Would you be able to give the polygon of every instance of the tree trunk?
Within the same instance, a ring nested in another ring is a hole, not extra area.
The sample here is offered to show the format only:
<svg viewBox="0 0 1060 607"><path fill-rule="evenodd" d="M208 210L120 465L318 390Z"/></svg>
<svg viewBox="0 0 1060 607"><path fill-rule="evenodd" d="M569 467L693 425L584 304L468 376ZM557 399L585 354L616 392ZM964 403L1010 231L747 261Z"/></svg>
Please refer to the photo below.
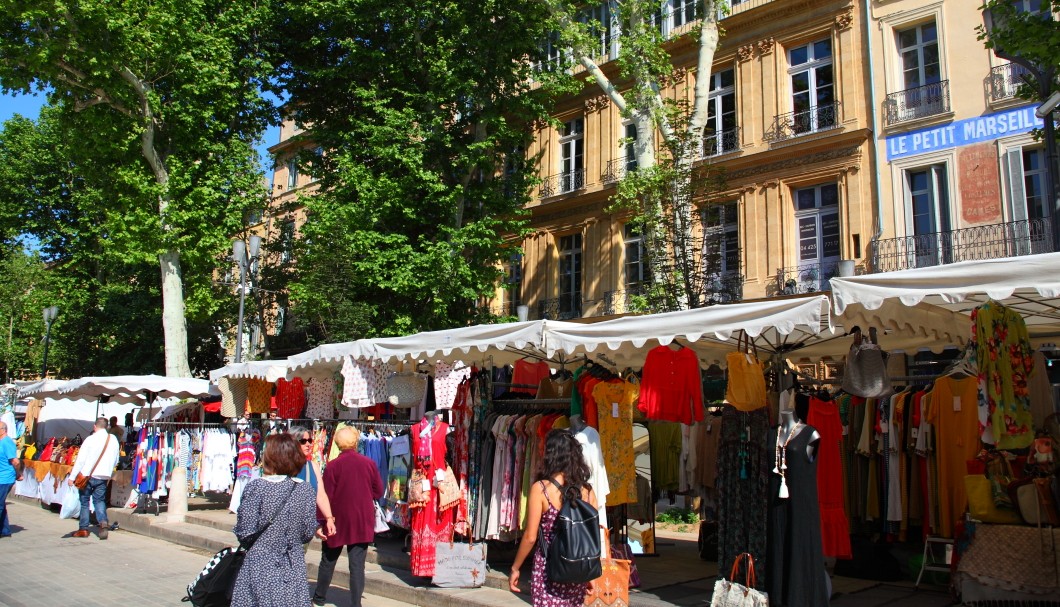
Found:
<svg viewBox="0 0 1060 607"><path fill-rule="evenodd" d="M188 352L188 345L182 277L179 251L171 250L163 253L159 256L162 279L162 322L163 326L166 375L172 377L191 377Z"/></svg>

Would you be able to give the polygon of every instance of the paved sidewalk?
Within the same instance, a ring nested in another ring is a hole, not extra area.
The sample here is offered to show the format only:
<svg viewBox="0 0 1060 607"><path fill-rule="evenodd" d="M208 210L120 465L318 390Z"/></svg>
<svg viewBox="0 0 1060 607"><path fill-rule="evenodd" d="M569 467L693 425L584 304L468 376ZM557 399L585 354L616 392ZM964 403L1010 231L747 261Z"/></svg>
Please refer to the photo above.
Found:
<svg viewBox="0 0 1060 607"><path fill-rule="evenodd" d="M90 538L73 538L69 535L78 528L76 520L60 520L56 514L36 506L9 499L7 504L13 533L12 537L0 539L0 569L3 573L0 585L0 605L7 607L39 607L43 605L70 604L79 607L111 607L117 605L158 606L179 607L187 585L207 562L211 553L124 531L111 532L107 541L98 540L95 527ZM364 607L400 607L406 603L365 594ZM330 604L347 604L348 591L334 586L328 596Z"/></svg>

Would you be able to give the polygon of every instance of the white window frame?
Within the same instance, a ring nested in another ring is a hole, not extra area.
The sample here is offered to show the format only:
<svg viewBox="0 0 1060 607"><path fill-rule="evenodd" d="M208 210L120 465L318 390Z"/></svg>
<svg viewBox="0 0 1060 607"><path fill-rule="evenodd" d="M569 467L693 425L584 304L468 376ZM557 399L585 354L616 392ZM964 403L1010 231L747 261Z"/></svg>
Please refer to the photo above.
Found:
<svg viewBox="0 0 1060 607"><path fill-rule="evenodd" d="M916 165L903 168L901 175L901 184L903 203L907 219L907 237L914 239L912 247L907 250L911 257L907 262L907 267L932 267L955 261L943 255L954 255L944 244L947 233L952 233L957 227L956 208L953 203L953 191L951 185L952 165L944 162L922 162ZM912 174L926 172L930 180L926 191L932 198L932 220L934 224L934 231L917 235L914 202L913 196L920 191L912 190ZM922 253L917 249L922 241L929 249Z"/></svg>
<svg viewBox="0 0 1060 607"><path fill-rule="evenodd" d="M520 253L514 253L510 256L506 266L506 273L504 281L507 286L502 289L502 301L511 308L510 314L515 316L517 306L522 305L523 255Z"/></svg>
<svg viewBox="0 0 1060 607"><path fill-rule="evenodd" d="M1030 216L1026 194L1026 181L1028 174L1041 175L1044 184L1043 205L1044 217L1051 222L1054 218L1048 195L1048 173L1046 152L1041 142L1035 141L1030 132L998 141L999 168L1004 181L1004 221L1009 222L1017 222L1035 219ZM1041 226L1033 226L1029 222L1025 224L1012 226L1015 250L1011 254L1018 255L1045 252L1050 248L1051 240L1044 245L1036 245L1030 238L1031 230ZM1040 152L1043 156L1042 168L1035 171L1026 171L1023 155L1029 151Z"/></svg>
<svg viewBox="0 0 1060 607"><path fill-rule="evenodd" d="M901 90L908 90L936 83L942 81L941 60L941 48L939 44L939 31L938 23L931 20L927 20L904 27L894 29L895 43L898 54L898 66L900 73ZM929 81L926 76L925 49L931 46L935 46L938 59L938 79L934 81ZM906 75L904 60L904 53L915 50L917 57L917 85L911 86ZM900 38L903 32L915 31L917 42L908 47L901 46ZM929 42L924 42L923 28L932 24L935 28L935 39Z"/></svg>
<svg viewBox="0 0 1060 607"><path fill-rule="evenodd" d="M293 249L297 228L294 219L285 221L281 224L279 237L280 245L280 263L288 263L293 257Z"/></svg>
<svg viewBox="0 0 1060 607"><path fill-rule="evenodd" d="M623 166L622 167L623 174L627 174L632 171L636 170L638 166L636 147L638 137L635 124L631 121L623 121L623 129L624 137L621 145Z"/></svg>
<svg viewBox="0 0 1060 607"><path fill-rule="evenodd" d="M901 11L880 17L879 24L883 40L884 84L883 89L887 94L904 90L904 78L897 40L897 32L913 27L921 23L932 21L936 23L939 60L940 81L948 81L948 70L946 28L941 25L947 23L944 13L943 0L938 1L913 9ZM873 78L877 73L873 71Z"/></svg>
<svg viewBox="0 0 1060 607"><path fill-rule="evenodd" d="M584 240L581 232L575 232L558 237L557 242L559 255L558 274L559 298L558 312L561 319L581 316L582 304L582 281L584 270L582 263L583 259ZM565 264L570 264L570 272L563 271ZM570 305L570 309L565 309L565 302Z"/></svg>
<svg viewBox="0 0 1060 607"><path fill-rule="evenodd" d="M799 292L810 292L827 290L829 283L828 270L834 269L842 258L842 248L843 238L841 202L841 185L839 181L829 181L810 186L794 188L792 192L792 206L794 210L795 246L795 267L816 266L818 275L814 276L807 270L800 270L796 280L800 285ZM815 220L815 245L817 252L816 259L803 259L801 250L803 238L801 232L802 220L810 218ZM824 216L835 214L837 223L837 249L834 255L825 256ZM815 204L812 208L798 209L800 191L813 191ZM836 189L836 201L834 205L822 206L822 189L833 185Z"/></svg>
<svg viewBox="0 0 1060 607"><path fill-rule="evenodd" d="M564 122L559 134L559 164L558 168L559 180L557 191L561 193L568 193L580 189L584 186L585 155L584 126L585 122L584 117L577 117Z"/></svg>
<svg viewBox="0 0 1060 607"><path fill-rule="evenodd" d="M298 187L298 179L299 175L297 157L293 157L286 160L287 174L287 188L289 191Z"/></svg>
<svg viewBox="0 0 1060 607"><path fill-rule="evenodd" d="M810 99L810 106L805 110L811 113L812 125L806 130L795 133L799 135L814 133L823 130L832 129L839 125L839 119L838 112L833 111L832 123L822 126L819 122L817 99L819 88L817 84L817 70L824 67L829 67L832 72L832 81L830 85L832 89L833 107L838 99L838 91L835 67L835 42L830 35L792 48L787 51L788 73L788 84L789 90L788 99L792 112L797 111L795 107L795 99L796 93L793 80L795 76L804 73L808 73L808 87L807 92ZM827 58L815 58L814 53L814 45L825 40L830 43L830 52ZM808 61L797 65L792 65L792 53L803 48L808 48Z"/></svg>
<svg viewBox="0 0 1060 607"><path fill-rule="evenodd" d="M636 292L638 293L645 279L644 266L644 242L643 235L639 233L634 233L635 225L626 222L623 226L623 285L627 293ZM631 280L629 268L635 265L639 280ZM637 258L635 262L631 261L629 253L631 246L637 250Z"/></svg>
<svg viewBox="0 0 1060 607"><path fill-rule="evenodd" d="M710 74L711 79L708 96L708 121L704 129L700 153L701 157L710 157L722 155L735 151L739 148L738 142L732 149L724 149L724 142L725 132L724 125L724 114L721 110L724 98L732 95L734 108L732 114L734 122L731 131L739 128L739 115L736 96L736 68L729 68ZM708 153L706 142L712 137L717 139L716 152ZM722 86L722 76L728 72L732 72L732 86ZM714 115L710 116L710 109L714 110ZM710 129L714 128L712 136Z"/></svg>
<svg viewBox="0 0 1060 607"><path fill-rule="evenodd" d="M621 30L618 18L619 13L615 4L612 0L605 0L595 5L584 8L578 11L577 20L582 23L588 25L591 20L599 24L599 29L595 32L598 40L596 60L601 63L618 57Z"/></svg>

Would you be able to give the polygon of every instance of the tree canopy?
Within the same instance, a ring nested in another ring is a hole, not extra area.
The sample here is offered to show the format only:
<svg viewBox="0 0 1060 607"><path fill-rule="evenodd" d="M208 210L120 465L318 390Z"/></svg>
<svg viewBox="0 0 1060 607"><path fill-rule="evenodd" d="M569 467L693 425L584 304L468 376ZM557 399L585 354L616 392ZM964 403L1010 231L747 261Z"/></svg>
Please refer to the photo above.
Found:
<svg viewBox="0 0 1060 607"><path fill-rule="evenodd" d="M532 160L524 160L534 121L545 118L555 82L533 77L528 64L541 58L540 42L546 38L548 16L544 5L513 0L348 0L332 2L313 1L285 7L279 28L284 62L277 85L290 95L289 111L306 130L301 158L307 172L317 177L319 189L299 201L308 208L308 220L300 230L291 286L291 308L318 339L334 340L450 327L486 319L479 303L492 295L500 274L499 264L511 254L505 235L522 235L522 211L535 178Z"/></svg>

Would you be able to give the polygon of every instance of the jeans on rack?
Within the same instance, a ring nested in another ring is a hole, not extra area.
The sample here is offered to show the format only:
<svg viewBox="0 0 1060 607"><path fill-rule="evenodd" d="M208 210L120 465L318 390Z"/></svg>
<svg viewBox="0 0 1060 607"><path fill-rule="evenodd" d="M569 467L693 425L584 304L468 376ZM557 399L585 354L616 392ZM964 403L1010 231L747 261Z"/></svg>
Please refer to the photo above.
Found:
<svg viewBox="0 0 1060 607"><path fill-rule="evenodd" d="M349 584L351 599L350 603L351 607L360 607L365 584L365 566L366 556L369 544L365 543L346 545L348 555L350 576ZM317 584L314 594L314 598L325 598L331 583L337 561L342 552L343 546L331 547L325 541L322 546L322 554L317 576Z"/></svg>
<svg viewBox="0 0 1060 607"><path fill-rule="evenodd" d="M106 526L108 522L106 507L105 494L109 479L90 478L84 488L79 490L81 506L79 521L79 529L86 530L90 527L90 509L89 504L90 500L93 501L97 523L102 527Z"/></svg>

